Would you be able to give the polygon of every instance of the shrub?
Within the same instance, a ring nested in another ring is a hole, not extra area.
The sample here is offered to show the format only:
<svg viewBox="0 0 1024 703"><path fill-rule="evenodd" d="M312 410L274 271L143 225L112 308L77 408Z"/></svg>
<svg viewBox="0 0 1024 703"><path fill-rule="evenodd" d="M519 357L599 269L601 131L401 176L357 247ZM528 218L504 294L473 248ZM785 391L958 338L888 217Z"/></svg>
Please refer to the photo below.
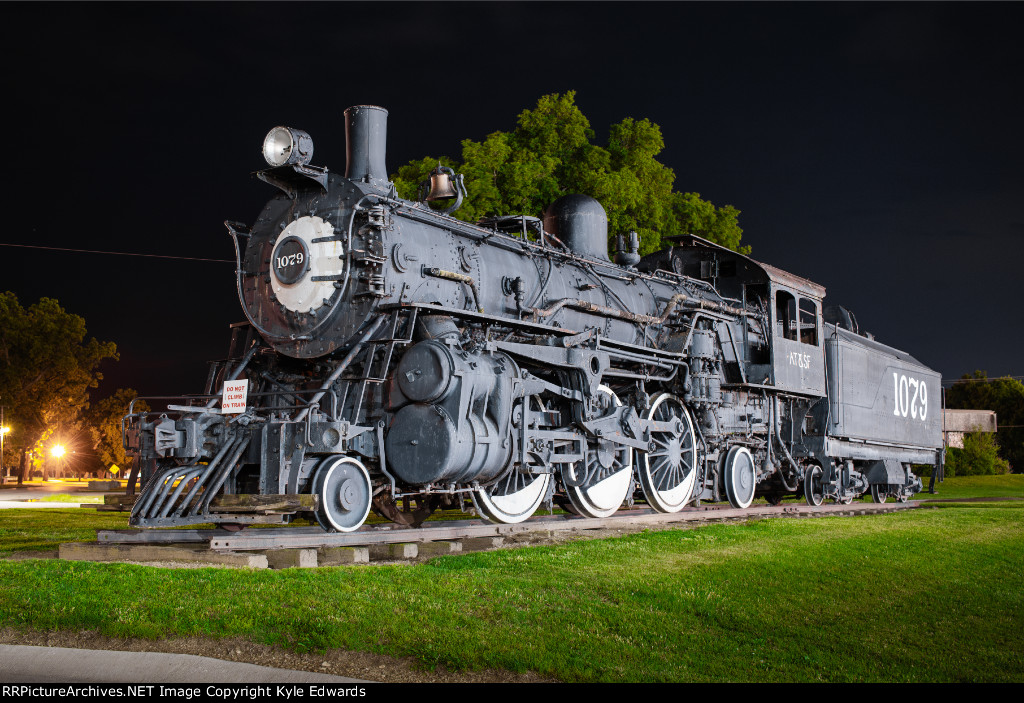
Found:
<svg viewBox="0 0 1024 703"><path fill-rule="evenodd" d="M947 448L945 470L946 476L989 475L1009 473L1009 463L998 456L998 443L994 434L983 432L971 432L964 435L963 449L953 448Z"/></svg>

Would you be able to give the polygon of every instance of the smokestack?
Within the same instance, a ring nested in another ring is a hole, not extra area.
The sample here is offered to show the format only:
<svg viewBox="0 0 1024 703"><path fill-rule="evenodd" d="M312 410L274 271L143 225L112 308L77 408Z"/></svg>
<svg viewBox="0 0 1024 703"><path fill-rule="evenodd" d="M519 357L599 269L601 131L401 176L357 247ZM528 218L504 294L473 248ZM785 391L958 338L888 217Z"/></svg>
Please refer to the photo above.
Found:
<svg viewBox="0 0 1024 703"><path fill-rule="evenodd" d="M346 177L355 180L362 180L380 186L388 182L385 160L386 150L387 110L376 106L363 105L349 107L344 111L346 135Z"/></svg>

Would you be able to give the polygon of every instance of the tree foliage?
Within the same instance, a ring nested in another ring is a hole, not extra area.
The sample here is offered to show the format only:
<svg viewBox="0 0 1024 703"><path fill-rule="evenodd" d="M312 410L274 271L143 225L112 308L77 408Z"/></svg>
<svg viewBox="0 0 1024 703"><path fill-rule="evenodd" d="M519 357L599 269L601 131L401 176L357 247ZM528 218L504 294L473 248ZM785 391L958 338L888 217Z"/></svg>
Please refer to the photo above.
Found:
<svg viewBox="0 0 1024 703"><path fill-rule="evenodd" d="M1013 472L1018 473L1024 472L1024 406L1024 383L1008 377L989 379L984 371L976 371L972 374L966 374L946 392L946 407L958 409L975 409L996 411L998 428L996 436L1000 455L1008 462Z"/></svg>
<svg viewBox="0 0 1024 703"><path fill-rule="evenodd" d="M5 440L5 448L21 453L24 467L28 450L41 448L52 438L61 434L82 433L80 421L88 407L89 390L96 387L102 378L99 367L104 360L118 358L115 344L87 337L84 318L65 311L56 300L45 298L25 309L14 293L6 292L0 295L0 401L5 407L5 421L12 429Z"/></svg>
<svg viewBox="0 0 1024 703"><path fill-rule="evenodd" d="M641 254L663 249L663 239L672 235L695 234L745 254L751 249L740 245L743 230L738 225L739 210L730 205L718 207L700 198L698 193L673 191L675 173L656 159L666 146L659 126L646 119L626 118L610 127L607 146L592 144L595 134L590 123L575 103L575 91L564 93L541 96L535 108L522 111L512 132L493 132L480 141L462 140L461 163L446 157L430 157L413 161L399 168L392 178L400 197L415 200L418 186L439 163L463 174L468 198L454 216L471 223L488 216L515 214L539 216L552 201L568 193L584 193L599 200L607 212L610 238L634 229L641 235Z"/></svg>
<svg viewBox="0 0 1024 703"><path fill-rule="evenodd" d="M117 464L122 470L126 469L129 461L122 444L121 421L128 410L129 405L137 396L135 389L117 389L113 394L90 405L85 415L85 419L89 429L97 458L104 468L109 468L111 464ZM135 411L147 411L150 407L143 401L138 401L134 407Z"/></svg>
<svg viewBox="0 0 1024 703"><path fill-rule="evenodd" d="M993 433L985 432L968 432L964 436L962 449L951 447L947 449L945 472L947 476L988 475L1009 473L1009 465L1007 461L998 456L999 445Z"/></svg>

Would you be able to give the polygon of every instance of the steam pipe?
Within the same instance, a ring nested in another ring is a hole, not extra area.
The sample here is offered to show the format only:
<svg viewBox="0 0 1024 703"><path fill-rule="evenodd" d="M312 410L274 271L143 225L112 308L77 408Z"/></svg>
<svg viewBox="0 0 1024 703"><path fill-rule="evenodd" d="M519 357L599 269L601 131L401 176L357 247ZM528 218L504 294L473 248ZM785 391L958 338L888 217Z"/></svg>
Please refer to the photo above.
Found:
<svg viewBox="0 0 1024 703"><path fill-rule="evenodd" d="M600 305L585 300L566 298L558 301L545 309L529 308L524 308L524 312L532 314L536 317L545 318L552 316L564 307L569 307L599 314L604 316L627 320L633 322L652 324L663 324L671 315L679 305L689 297L684 294L676 294L669 301L660 317L645 315Z"/></svg>
<svg viewBox="0 0 1024 703"><path fill-rule="evenodd" d="M354 343L346 356L324 382L319 390L295 419L296 423L304 420L309 411L326 393L331 386L347 368L358 352L362 349L362 345L380 328L384 321L384 317L378 317L365 333Z"/></svg>
<svg viewBox="0 0 1024 703"><path fill-rule="evenodd" d="M137 500L131 511L131 517L138 515L146 518L148 509L153 503L169 476L178 471L182 467L173 467L170 469L166 469L161 472L159 476L155 476L144 486L140 495L141 500Z"/></svg>
<svg viewBox="0 0 1024 703"><path fill-rule="evenodd" d="M230 440L225 442L220 448L215 456L204 469L202 474L191 488L185 498L178 506L174 513L174 517L179 517L183 515L201 488L203 488L206 482L233 445L234 440Z"/></svg>
<svg viewBox="0 0 1024 703"><path fill-rule="evenodd" d="M658 317L636 313L600 305L584 300L569 298L565 298L544 309L532 308L524 308L523 312L533 315L537 318L544 318L552 316L564 307L569 307L642 324L664 324L676 309L682 304L689 301L686 307L696 310L707 310L741 316L751 316L755 314L738 308L704 300L692 301L687 295L679 293L673 296L668 302L662 314Z"/></svg>
<svg viewBox="0 0 1024 703"><path fill-rule="evenodd" d="M241 373L246 367L260 347L261 346L258 340L257 340L245 355L239 365L225 379L225 381L235 381ZM211 408L220 399L214 396L208 403L206 407Z"/></svg>
<svg viewBox="0 0 1024 703"><path fill-rule="evenodd" d="M201 474L206 467L197 467L182 474L175 492L171 495L164 505L160 506L158 517L162 518L167 517L174 506L178 498L187 485L190 480ZM154 506L153 513L157 512L159 506Z"/></svg>
<svg viewBox="0 0 1024 703"><path fill-rule="evenodd" d="M425 267L422 270L424 275L455 281L468 285L470 288L477 306L477 312L481 313L485 313L476 285L475 280L470 276L437 268Z"/></svg>
<svg viewBox="0 0 1024 703"><path fill-rule="evenodd" d="M192 511L192 515L204 514L208 513L210 504L213 499L219 491L230 474L236 467L242 453L251 441L251 435L246 435L237 440L234 444L231 456L220 470L213 483L205 494L197 509Z"/></svg>
<svg viewBox="0 0 1024 703"><path fill-rule="evenodd" d="M772 409L774 417L772 437L775 439L785 458L798 473L799 469L782 440L780 436L781 426L781 420L779 410L779 400L777 397L773 399ZM795 492L798 489L799 485L790 486L786 479L784 472L780 468L779 475L784 486L787 490Z"/></svg>

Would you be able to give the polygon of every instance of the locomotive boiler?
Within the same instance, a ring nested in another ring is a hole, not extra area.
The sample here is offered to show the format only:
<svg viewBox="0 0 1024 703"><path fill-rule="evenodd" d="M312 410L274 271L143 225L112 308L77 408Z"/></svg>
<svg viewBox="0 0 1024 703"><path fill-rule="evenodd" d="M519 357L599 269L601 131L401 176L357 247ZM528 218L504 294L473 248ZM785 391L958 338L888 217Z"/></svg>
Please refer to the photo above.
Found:
<svg viewBox="0 0 1024 703"><path fill-rule="evenodd" d="M401 524L417 525L438 507L463 508L495 522L519 523L544 506L600 518L637 499L662 512L678 511L691 502L724 500L744 509L760 494L773 503L799 492L812 504L870 493L875 500L905 500L922 486L910 468L942 463L940 377L908 355L861 334L847 309L823 307L825 288L694 236L675 237L667 248L641 259L636 233L618 233L618 254L609 258L606 214L596 199L572 193L553 202L542 215L509 215L467 224L450 216L467 195L460 176L438 165L416 202L399 198L385 168L387 111L359 105L345 110L346 168L343 176L312 164L313 140L300 130L278 126L267 135L259 179L278 190L252 224L225 222L235 246L237 291L245 322L233 325L229 357L212 363L204 393L173 399L163 411L133 412L125 418L125 441L143 481L130 521L137 526L282 522L310 512L325 530L356 531L372 511Z"/></svg>

